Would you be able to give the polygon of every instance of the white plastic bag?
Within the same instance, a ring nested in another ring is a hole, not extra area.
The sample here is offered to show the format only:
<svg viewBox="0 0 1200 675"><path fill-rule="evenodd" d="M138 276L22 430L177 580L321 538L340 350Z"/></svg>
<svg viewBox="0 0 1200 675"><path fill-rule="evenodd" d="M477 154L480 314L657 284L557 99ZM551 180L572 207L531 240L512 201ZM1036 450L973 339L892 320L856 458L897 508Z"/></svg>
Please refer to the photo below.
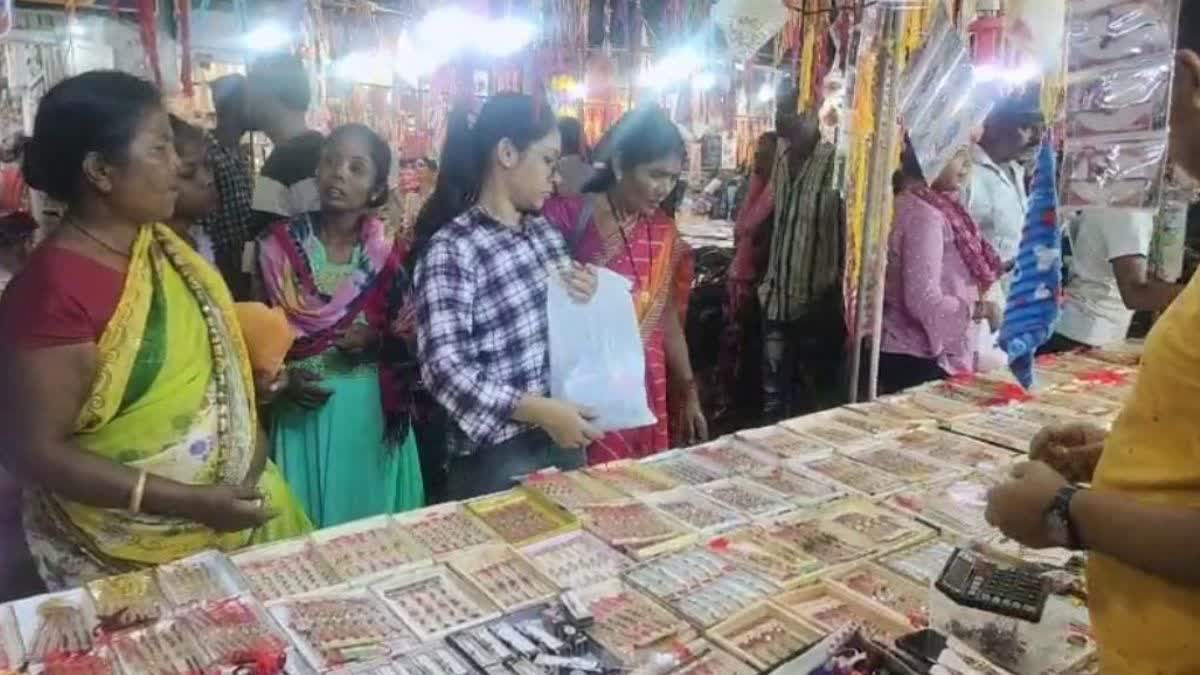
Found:
<svg viewBox="0 0 1200 675"><path fill-rule="evenodd" d="M596 416L592 424L604 432L649 426L657 421L648 406L644 349L637 322L629 281L615 272L602 268L597 270L598 284L595 294L588 303L580 303L572 300L558 275L552 272L547 292L547 308L551 396L587 408Z"/></svg>

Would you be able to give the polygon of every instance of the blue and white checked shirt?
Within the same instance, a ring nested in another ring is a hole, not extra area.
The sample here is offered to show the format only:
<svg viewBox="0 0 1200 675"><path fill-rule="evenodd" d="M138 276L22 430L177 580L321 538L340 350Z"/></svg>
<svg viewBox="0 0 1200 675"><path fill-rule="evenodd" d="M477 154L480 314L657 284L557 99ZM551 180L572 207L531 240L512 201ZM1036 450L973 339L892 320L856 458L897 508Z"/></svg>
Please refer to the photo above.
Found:
<svg viewBox="0 0 1200 675"><path fill-rule="evenodd" d="M425 385L469 440L468 447L449 447L451 455L468 454L476 448L504 442L530 428L511 420L516 406L523 394L547 395L549 391L548 333L546 311L546 291L549 272L569 263L569 252L561 232L541 216L528 216L519 232L500 223L475 207L442 228L432 239L414 274L419 358Z"/></svg>

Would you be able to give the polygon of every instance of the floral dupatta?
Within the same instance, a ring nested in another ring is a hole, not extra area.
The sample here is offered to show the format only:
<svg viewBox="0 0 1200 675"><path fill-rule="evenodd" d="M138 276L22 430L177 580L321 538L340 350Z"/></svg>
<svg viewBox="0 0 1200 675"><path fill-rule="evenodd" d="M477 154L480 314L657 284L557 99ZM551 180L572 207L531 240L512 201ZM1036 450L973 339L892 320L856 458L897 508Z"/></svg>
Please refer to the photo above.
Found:
<svg viewBox="0 0 1200 675"><path fill-rule="evenodd" d="M360 223L362 258L358 269L340 283L332 295L323 294L318 287L308 252L313 245L318 245L313 214L306 214L289 221L279 221L272 226L260 241L260 272L271 304L284 309L297 338L288 356L293 359L302 359L321 354L332 347L361 314L381 338L378 354L379 383L388 441L402 442L408 433L411 405L411 386L415 381L417 370L410 346L415 324L405 297L409 285L404 263L409 248L402 240L389 238L382 220L373 214L364 216Z"/></svg>

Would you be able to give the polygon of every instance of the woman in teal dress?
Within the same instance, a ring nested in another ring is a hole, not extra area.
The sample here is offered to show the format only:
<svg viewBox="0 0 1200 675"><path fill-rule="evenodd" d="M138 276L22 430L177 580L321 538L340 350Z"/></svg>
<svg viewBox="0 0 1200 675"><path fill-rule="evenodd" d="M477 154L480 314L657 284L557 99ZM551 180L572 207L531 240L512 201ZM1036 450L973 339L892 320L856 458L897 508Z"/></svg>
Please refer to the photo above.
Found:
<svg viewBox="0 0 1200 675"><path fill-rule="evenodd" d="M403 243L390 239L373 210L386 202L390 152L385 142L366 126L353 124L336 128L324 145L317 173L322 210L275 224L259 239L259 265L266 302L284 309L297 339L289 357L287 393L275 404L271 416L273 455L316 526L325 527L381 513L394 513L423 506L424 498L417 448L409 425L410 389L417 372L408 348L411 323L404 300L409 285L403 265L407 250Z"/></svg>

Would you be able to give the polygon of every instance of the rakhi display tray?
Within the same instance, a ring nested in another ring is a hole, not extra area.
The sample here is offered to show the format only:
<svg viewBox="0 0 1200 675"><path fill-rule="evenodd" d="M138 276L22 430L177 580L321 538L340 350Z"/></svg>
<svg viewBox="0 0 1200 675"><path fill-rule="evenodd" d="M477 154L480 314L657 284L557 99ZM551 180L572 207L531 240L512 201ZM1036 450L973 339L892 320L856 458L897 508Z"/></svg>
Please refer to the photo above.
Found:
<svg viewBox="0 0 1200 675"><path fill-rule="evenodd" d="M251 663L260 664L274 659L285 664L293 647L283 630L258 600L247 594L242 596L201 603L195 603L174 615L195 638L197 643L220 669L237 669Z"/></svg>
<svg viewBox="0 0 1200 675"><path fill-rule="evenodd" d="M844 453L846 457L879 470L887 474L898 477L908 484L929 482L964 473L965 469L949 464L942 463L921 455L911 454L897 448L889 441L882 441L869 447Z"/></svg>
<svg viewBox="0 0 1200 675"><path fill-rule="evenodd" d="M992 470L1002 470L1017 460L1018 455L1011 451L958 434L939 429L920 429L901 434L888 440L893 446L909 453L931 458L935 461L967 469Z"/></svg>
<svg viewBox="0 0 1200 675"><path fill-rule="evenodd" d="M634 496L671 489L680 486L674 480L649 466L630 460L620 460L590 467L585 470L587 475L627 495Z"/></svg>
<svg viewBox="0 0 1200 675"><path fill-rule="evenodd" d="M927 410L912 405L909 395L902 394L894 396L884 397L871 401L846 405L843 409L880 420L888 420L898 428L912 428L935 423L937 419Z"/></svg>
<svg viewBox="0 0 1200 675"><path fill-rule="evenodd" d="M24 650L26 659L34 663L40 663L50 658L88 653L92 650L99 625L91 599L85 589L77 588L72 590L32 597L16 601L10 605Z"/></svg>
<svg viewBox="0 0 1200 675"><path fill-rule="evenodd" d="M771 602L784 611L817 628L823 633L838 631L850 624L857 625L866 636L886 644L893 644L896 639L913 631L907 618L866 598L851 592L835 584L821 582L816 584L786 592L772 598Z"/></svg>
<svg viewBox="0 0 1200 675"><path fill-rule="evenodd" d="M822 562L766 536L757 527L747 527L709 539L704 545L708 550L741 568L749 570L783 588L795 587L812 581L823 568Z"/></svg>
<svg viewBox="0 0 1200 675"><path fill-rule="evenodd" d="M744 662L722 649L714 647L706 650L696 658L688 663L674 670L670 671L669 675L753 675L757 672Z"/></svg>
<svg viewBox="0 0 1200 675"><path fill-rule="evenodd" d="M668 477L680 485L696 486L729 477L728 472L696 457L687 449L678 449L655 455L642 461L644 465Z"/></svg>
<svg viewBox="0 0 1200 675"><path fill-rule="evenodd" d="M851 499L833 503L817 512L815 517L824 524L845 534L847 539L865 542L876 553L886 552L937 536L934 530L910 518L867 501Z"/></svg>
<svg viewBox="0 0 1200 675"><path fill-rule="evenodd" d="M781 495L794 504L800 507L813 507L842 498L847 494L833 483L810 474L802 474L786 468L770 468L747 475L745 479Z"/></svg>
<svg viewBox="0 0 1200 675"><path fill-rule="evenodd" d="M396 516L395 524L432 553L436 559L460 551L484 544L497 542L501 540L481 521L459 504L455 503L447 503Z"/></svg>
<svg viewBox="0 0 1200 675"><path fill-rule="evenodd" d="M963 416L978 413L982 408L976 405L946 398L919 390L906 395L903 405L915 411L920 411L930 416L939 423L945 423Z"/></svg>
<svg viewBox="0 0 1200 675"><path fill-rule="evenodd" d="M1013 381L1001 379L985 375L971 375L971 376L951 378L923 386L919 391L931 395L980 408L1002 405L1031 400L1033 396Z"/></svg>
<svg viewBox="0 0 1200 675"><path fill-rule="evenodd" d="M780 608L767 602L762 602L735 615L707 631L707 636L714 642L761 672L767 672L818 642L823 637L822 633Z"/></svg>
<svg viewBox="0 0 1200 675"><path fill-rule="evenodd" d="M367 663L405 653L419 644L419 639L411 628L403 623L382 599L365 589L346 589L313 593L280 600L270 605L269 611L286 632L305 660L316 671L322 673L360 663Z"/></svg>
<svg viewBox="0 0 1200 675"><path fill-rule="evenodd" d="M644 594L618 579L612 579L571 593L574 599L586 607L593 617L593 623L584 630L591 637L607 649L627 662L633 660L637 654L658 644L672 640L687 640L695 637L695 633L685 622Z"/></svg>
<svg viewBox="0 0 1200 675"><path fill-rule="evenodd" d="M315 531L313 538L317 551L341 578L358 581L401 572L426 565L432 564L433 554L404 529L396 525L391 517L385 515L352 522L337 527Z"/></svg>
<svg viewBox="0 0 1200 675"><path fill-rule="evenodd" d="M517 488L471 501L466 504L467 509L484 523L504 541L515 546L523 546L579 528L579 521L567 510L549 500L539 492L523 488Z"/></svg>
<svg viewBox="0 0 1200 675"><path fill-rule="evenodd" d="M885 568L909 579L922 587L929 588L940 575L955 549L953 544L943 539L933 539L881 556L877 561Z"/></svg>
<svg viewBox="0 0 1200 675"><path fill-rule="evenodd" d="M1036 401L1042 406L1063 411L1066 414L1098 421L1099 423L1110 422L1116 418L1124 407L1121 403L1080 393L1071 393L1060 390L1053 390L1038 394Z"/></svg>
<svg viewBox="0 0 1200 675"><path fill-rule="evenodd" d="M869 443L876 438L876 434L855 426L848 426L825 414L817 414L794 419L783 422L781 426L788 430L817 440L836 450L843 450L855 448ZM842 412L843 415L862 416L851 412Z"/></svg>
<svg viewBox="0 0 1200 675"><path fill-rule="evenodd" d="M829 453L834 448L829 442L799 433L782 426L772 426L756 429L740 431L735 435L739 440L761 450L782 458L800 458Z"/></svg>
<svg viewBox="0 0 1200 675"><path fill-rule="evenodd" d="M728 560L702 548L691 548L654 559L627 571L624 576L627 581L673 609L697 627L704 628L715 624L732 614L774 593L778 588L768 580L749 571L739 568Z"/></svg>
<svg viewBox="0 0 1200 675"><path fill-rule="evenodd" d="M891 611L896 615L905 617L913 630L918 630L929 626L928 588L921 586L874 563L865 563L834 574L827 579L828 583L845 589L867 601L872 602Z"/></svg>
<svg viewBox="0 0 1200 675"><path fill-rule="evenodd" d="M127 675L191 675L195 673L212 672L219 669L219 665L206 651L184 621L178 618L171 618L140 628L118 633L110 644L121 665L121 670Z"/></svg>
<svg viewBox="0 0 1200 675"><path fill-rule="evenodd" d="M498 618L501 613L482 591L444 565L419 570L372 585L371 589L424 641L439 639L458 631Z"/></svg>
<svg viewBox="0 0 1200 675"><path fill-rule="evenodd" d="M574 589L592 585L607 579L616 578L634 562L617 550L587 531L576 531L522 548L521 552L538 570L564 590Z"/></svg>
<svg viewBox="0 0 1200 675"><path fill-rule="evenodd" d="M740 477L715 482L696 488L699 492L711 499L736 511L748 518L760 518L780 515L796 509L796 505L780 494L758 483Z"/></svg>
<svg viewBox="0 0 1200 675"><path fill-rule="evenodd" d="M730 437L688 449L691 456L716 468L728 476L740 475L769 466L776 466L780 462L777 454L764 452Z"/></svg>
<svg viewBox="0 0 1200 675"><path fill-rule="evenodd" d="M487 545L450 557L447 562L449 566L471 582L498 607L505 613L544 603L552 599L558 592L556 585L508 547L501 545Z"/></svg>
<svg viewBox="0 0 1200 675"><path fill-rule="evenodd" d="M919 488L915 487L895 494L887 498L884 503L892 509L908 514L962 541L985 540L994 536L998 532L986 522L987 497L989 490L1003 482L1001 475L980 473L962 477Z"/></svg>
<svg viewBox="0 0 1200 675"><path fill-rule="evenodd" d="M288 596L303 594L339 585L344 582L317 551L315 545L307 538L264 545L246 550L233 556L232 560L254 594L265 602Z"/></svg>
<svg viewBox="0 0 1200 675"><path fill-rule="evenodd" d="M690 532L684 525L638 501L626 501L609 504L585 506L581 511L581 516L587 528L601 539L616 547L628 550L637 557L635 549L643 555L649 555L645 547L688 536Z"/></svg>
<svg viewBox="0 0 1200 675"><path fill-rule="evenodd" d="M948 424L948 428L952 431L1007 448L1020 453L1027 453L1031 442L1044 426L1009 414L1003 409L997 409L958 419Z"/></svg>
<svg viewBox="0 0 1200 675"><path fill-rule="evenodd" d="M571 511L586 504L603 503L625 499L626 495L580 471L563 472L554 467L527 475L523 480L523 484L526 488L539 492L548 499Z"/></svg>
<svg viewBox="0 0 1200 675"><path fill-rule="evenodd" d="M155 571L159 586L169 601L177 605L226 599L249 592L249 586L228 556L215 551L205 551L189 557L157 567Z"/></svg>
<svg viewBox="0 0 1200 675"><path fill-rule="evenodd" d="M905 487L906 483L900 478L840 455L830 455L826 457L806 460L789 460L785 463L786 467L802 474L814 475L831 482L855 494L876 498L889 494Z"/></svg>
<svg viewBox="0 0 1200 675"><path fill-rule="evenodd" d="M747 524L746 518L729 506L715 501L693 488L683 487L668 491L643 496L642 501L682 523L702 535L712 535Z"/></svg>
<svg viewBox="0 0 1200 675"><path fill-rule="evenodd" d="M838 566L862 559L872 553L870 542L843 529L831 526L806 514L758 524L756 528L760 537L759 544L772 550L780 548L806 560L816 560L826 567Z"/></svg>

